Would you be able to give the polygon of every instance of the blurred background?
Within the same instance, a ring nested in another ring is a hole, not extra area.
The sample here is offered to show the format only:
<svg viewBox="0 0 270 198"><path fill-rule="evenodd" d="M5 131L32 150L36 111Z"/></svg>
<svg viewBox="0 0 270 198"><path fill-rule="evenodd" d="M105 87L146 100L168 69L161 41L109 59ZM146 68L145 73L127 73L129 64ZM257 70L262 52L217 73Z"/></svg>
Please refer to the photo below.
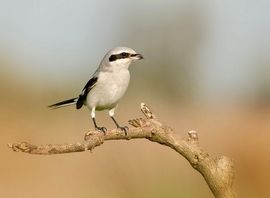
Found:
<svg viewBox="0 0 270 198"><path fill-rule="evenodd" d="M235 184L240 197L266 197L270 195L269 182L270 140L270 24L269 1L234 0L220 1L172 0L127 1L83 0L0 0L0 91L1 97L0 132L0 197L67 197L96 197L100 198L113 197L213 197L201 175L190 167L187 161L170 149L144 140L120 141L107 142L92 153L88 152L50 156L38 156L12 152L5 144L23 140L38 144L77 142L83 140L84 132L93 127L88 110L84 108L78 112L72 107L51 111L47 109L47 105L77 96L108 50L116 46L128 46L143 54L145 59L130 66L131 82L127 93L121 102L116 115L120 123L126 123L130 119L142 116L139 109L141 101L147 103L160 119L185 138L189 129L198 131L201 145L212 155L225 155L234 159L236 175ZM115 127L104 111L97 114L98 122L110 128Z"/></svg>

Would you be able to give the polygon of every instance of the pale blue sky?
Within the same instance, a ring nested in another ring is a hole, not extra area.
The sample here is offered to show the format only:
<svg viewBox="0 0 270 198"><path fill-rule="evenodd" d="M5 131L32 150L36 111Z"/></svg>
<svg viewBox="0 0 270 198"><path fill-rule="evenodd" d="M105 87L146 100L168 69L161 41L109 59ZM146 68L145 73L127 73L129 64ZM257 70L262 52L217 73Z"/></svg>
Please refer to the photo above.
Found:
<svg viewBox="0 0 270 198"><path fill-rule="evenodd" d="M265 0L253 1L249 0L205 1L171 0L167 1L157 0L146 1L140 0L136 1L74 0L0 0L0 52L5 58L10 57L15 65L1 68L2 72L8 71L20 78L31 81L35 79L51 84L58 83L75 83L86 80L90 74L94 71L105 52L112 47L122 45L129 46L144 54L147 58L144 64L148 66L144 72L158 71L165 72L167 76L173 76L167 80L178 88L183 68L190 69L198 90L198 94L207 97L217 94L239 93L248 94L256 91L256 83L261 67L258 62L269 66L270 38L270 2ZM268 78L267 74L261 78ZM270 72L267 67L265 71ZM82 76L82 80L77 77Z"/></svg>

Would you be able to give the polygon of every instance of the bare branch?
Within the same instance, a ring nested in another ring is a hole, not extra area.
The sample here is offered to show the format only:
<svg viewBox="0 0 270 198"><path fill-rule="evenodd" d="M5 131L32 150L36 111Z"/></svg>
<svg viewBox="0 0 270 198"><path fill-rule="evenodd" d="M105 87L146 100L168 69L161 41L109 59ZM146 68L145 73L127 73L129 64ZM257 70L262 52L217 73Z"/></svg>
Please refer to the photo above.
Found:
<svg viewBox="0 0 270 198"><path fill-rule="evenodd" d="M96 131L89 131L85 134L84 141L76 143L52 145L53 144L43 145L35 145L25 142L20 142L7 145L14 151L18 151L33 154L40 154L44 155L53 154L59 154L85 151L92 150L96 147L101 145L104 141L113 140L127 140L140 138L144 138L157 143L170 147L188 160L192 167L201 173L214 195L219 198L227 198L236 197L236 194L233 188L234 173L232 160L224 156L216 157L212 157L199 146L199 141L197 131L188 131L188 139L183 139L173 132L171 128L163 124L156 119L156 117L148 107L143 102L141 105L141 110L145 116L145 119L141 118L130 120L129 124L133 126L128 132L127 136L121 131L114 129L106 132L106 134Z"/></svg>

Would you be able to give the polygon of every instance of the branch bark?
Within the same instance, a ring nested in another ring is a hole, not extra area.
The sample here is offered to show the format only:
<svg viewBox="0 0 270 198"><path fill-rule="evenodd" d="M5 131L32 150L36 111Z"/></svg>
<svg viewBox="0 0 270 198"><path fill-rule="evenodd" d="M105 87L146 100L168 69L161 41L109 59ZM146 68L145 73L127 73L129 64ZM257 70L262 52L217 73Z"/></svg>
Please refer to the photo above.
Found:
<svg viewBox="0 0 270 198"><path fill-rule="evenodd" d="M235 198L236 194L233 187L234 174L233 163L231 159L225 156L212 157L199 146L198 135L196 131L192 131L188 132L188 138L185 139L174 133L171 128L161 123L146 105L142 102L141 106L141 110L146 118L133 119L128 122L134 127L129 129L127 137L123 132L115 129L108 131L104 134L97 131L89 131L85 134L84 141L76 143L66 144L60 144L54 145L50 144L44 145L35 145L25 142L19 142L7 145L14 151L17 151L32 154L40 154L44 155L55 154L59 154L92 150L96 147L102 145L104 141L113 140L127 140L141 138L145 138L151 141L170 147L188 160L192 167L200 173L204 178L215 197L220 198Z"/></svg>

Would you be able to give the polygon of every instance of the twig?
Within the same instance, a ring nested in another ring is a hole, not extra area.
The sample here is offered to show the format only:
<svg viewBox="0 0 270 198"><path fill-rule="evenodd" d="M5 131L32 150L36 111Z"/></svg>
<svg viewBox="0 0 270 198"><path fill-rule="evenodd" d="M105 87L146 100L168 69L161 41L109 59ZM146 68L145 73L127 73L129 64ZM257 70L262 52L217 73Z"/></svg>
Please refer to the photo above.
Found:
<svg viewBox="0 0 270 198"><path fill-rule="evenodd" d="M197 131L192 131L188 132L188 138L184 139L173 133L172 129L158 121L156 117L146 105L142 102L141 109L146 118L141 118L130 120L129 124L133 126L128 132L127 136L122 132L115 129L108 131L104 134L97 131L90 131L85 134L84 141L76 143L66 144L60 144L54 145L50 144L46 145L35 145L25 142L20 142L7 145L14 150L12 151L18 151L33 154L40 154L44 155L70 153L91 150L109 140L121 140L125 139L127 140L139 138L145 138L151 141L170 147L188 160L192 167L201 173L216 198L233 198L237 196L233 188L234 173L232 160L224 156L216 157L212 157L199 146L199 141Z"/></svg>

